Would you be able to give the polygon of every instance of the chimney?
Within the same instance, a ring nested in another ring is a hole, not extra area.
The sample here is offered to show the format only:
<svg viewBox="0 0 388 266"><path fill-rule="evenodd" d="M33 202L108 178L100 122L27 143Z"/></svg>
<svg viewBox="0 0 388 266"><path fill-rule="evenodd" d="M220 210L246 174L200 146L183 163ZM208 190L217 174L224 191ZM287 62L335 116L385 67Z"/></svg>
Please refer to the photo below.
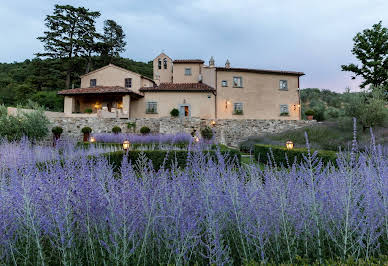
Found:
<svg viewBox="0 0 388 266"><path fill-rule="evenodd" d="M215 61L212 55L209 61L209 67L215 67Z"/></svg>
<svg viewBox="0 0 388 266"><path fill-rule="evenodd" d="M230 68L230 62L227 58L227 60L225 64L225 68Z"/></svg>

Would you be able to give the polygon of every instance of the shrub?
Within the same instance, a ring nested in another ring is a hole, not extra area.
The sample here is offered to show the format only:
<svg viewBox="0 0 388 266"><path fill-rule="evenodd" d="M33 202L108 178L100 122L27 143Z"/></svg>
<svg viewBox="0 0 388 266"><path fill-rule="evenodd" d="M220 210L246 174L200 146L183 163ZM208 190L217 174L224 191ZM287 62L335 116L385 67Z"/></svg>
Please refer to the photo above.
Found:
<svg viewBox="0 0 388 266"><path fill-rule="evenodd" d="M112 128L112 132L116 134L120 133L122 131L120 127L118 126L116 126Z"/></svg>
<svg viewBox="0 0 388 266"><path fill-rule="evenodd" d="M305 113L306 116L314 116L315 112L313 110L309 109L310 110L306 110Z"/></svg>
<svg viewBox="0 0 388 266"><path fill-rule="evenodd" d="M84 113L91 114L93 112L92 109L88 108L84 110Z"/></svg>
<svg viewBox="0 0 388 266"><path fill-rule="evenodd" d="M34 108L35 110L30 112L26 112L18 111L15 116L8 116L7 112L7 108L4 106L0 106L0 137L6 138L10 141L15 140L20 140L24 136L28 138L33 141L37 140L41 140L48 135L49 131L49 126L50 122L45 115L43 109L35 104Z"/></svg>
<svg viewBox="0 0 388 266"><path fill-rule="evenodd" d="M175 108L173 108L170 113L172 117L178 117L179 115L179 110Z"/></svg>
<svg viewBox="0 0 388 266"><path fill-rule="evenodd" d="M198 153L198 151L187 151L183 150L169 151L161 150L145 151L131 150L127 152L128 154L128 159L133 162L136 162L143 154L152 162L153 169L158 170L164 165L166 169L170 169L173 165L177 164L177 167L182 168L186 167L187 163L187 159L189 154L193 157L193 153ZM103 154L109 161L114 167L115 169L119 169L121 166L123 158L126 152L124 151L117 151ZM223 157L227 160L232 160L236 158L238 164L241 160L241 155L239 151L234 149L230 149L220 148L220 152ZM207 150L203 151L200 151L207 155L214 160L217 161L216 150Z"/></svg>
<svg viewBox="0 0 388 266"><path fill-rule="evenodd" d="M134 128L132 129L136 128L136 122L129 122L128 124L127 122L127 128L129 129L131 129Z"/></svg>
<svg viewBox="0 0 388 266"><path fill-rule="evenodd" d="M284 112L280 113L280 116L289 116L289 113L287 112Z"/></svg>
<svg viewBox="0 0 388 266"><path fill-rule="evenodd" d="M201 130L201 134L203 138L208 140L212 139L213 135L213 130L209 127L208 126L206 127Z"/></svg>
<svg viewBox="0 0 388 266"><path fill-rule="evenodd" d="M52 128L52 133L55 135L59 135L63 133L63 131L62 127L57 126Z"/></svg>
<svg viewBox="0 0 388 266"><path fill-rule="evenodd" d="M269 161L268 155L278 164L286 164L286 155L289 163L292 164L296 158L297 163L303 162L303 155L307 156L308 150L305 148L296 148L289 150L285 147L277 146L262 144L255 144L254 147L254 155L256 160L263 163L268 163ZM336 164L336 160L337 156L335 151L318 150L317 156L325 163L332 162L330 163ZM311 153L315 152L311 149Z"/></svg>
<svg viewBox="0 0 388 266"><path fill-rule="evenodd" d="M84 134L88 134L89 132L89 135L92 131L93 130L89 127L83 127L81 130L82 133Z"/></svg>
<svg viewBox="0 0 388 266"><path fill-rule="evenodd" d="M140 129L140 133L145 134L151 133L149 132L151 131L149 127L144 126Z"/></svg>

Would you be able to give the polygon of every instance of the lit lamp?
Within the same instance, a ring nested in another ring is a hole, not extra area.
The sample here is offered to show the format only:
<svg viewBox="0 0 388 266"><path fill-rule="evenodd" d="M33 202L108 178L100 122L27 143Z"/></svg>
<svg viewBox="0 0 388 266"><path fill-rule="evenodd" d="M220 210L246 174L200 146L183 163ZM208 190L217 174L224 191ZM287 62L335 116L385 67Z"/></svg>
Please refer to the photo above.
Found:
<svg viewBox="0 0 388 266"><path fill-rule="evenodd" d="M96 140L93 136L91 137L90 138L90 143L92 143L96 142Z"/></svg>
<svg viewBox="0 0 388 266"><path fill-rule="evenodd" d="M193 139L194 137L194 142L198 143L200 140L198 136L194 136Z"/></svg>
<svg viewBox="0 0 388 266"><path fill-rule="evenodd" d="M213 120L209 123L213 126L217 125L215 124L217 123Z"/></svg>
<svg viewBox="0 0 388 266"><path fill-rule="evenodd" d="M123 148L125 151L129 150L130 146L130 142L127 140L126 139L123 143Z"/></svg>
<svg viewBox="0 0 388 266"><path fill-rule="evenodd" d="M286 144L286 148L289 150L293 149L294 144L293 143L292 141L287 141Z"/></svg>

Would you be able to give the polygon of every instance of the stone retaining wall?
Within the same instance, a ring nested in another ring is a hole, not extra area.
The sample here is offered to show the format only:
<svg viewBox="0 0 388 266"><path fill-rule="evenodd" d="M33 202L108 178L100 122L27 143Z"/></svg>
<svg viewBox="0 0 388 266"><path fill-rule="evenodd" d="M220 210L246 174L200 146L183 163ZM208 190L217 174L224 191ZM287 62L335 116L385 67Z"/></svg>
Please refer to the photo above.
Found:
<svg viewBox="0 0 388 266"><path fill-rule="evenodd" d="M81 129L86 126L92 127L94 133L110 132L114 126L120 126L123 132L134 133L138 133L141 127L146 126L150 128L152 133L174 133L183 132L192 133L193 131L199 133L201 129L206 126L210 126L211 120L196 118L171 118L169 117L156 119L152 118L136 119L101 118L91 117L86 118L84 117L65 117L61 118L57 117L48 117L53 126L60 126L64 129L63 136L81 140L82 136ZM242 141L246 139L250 136L262 135L268 133L277 133L291 129L301 128L310 124L315 123L315 121L277 120L257 120L253 119L239 120L219 119L213 127L215 132L217 142L231 146L237 146ZM128 129L127 125L130 123L136 123L136 128Z"/></svg>

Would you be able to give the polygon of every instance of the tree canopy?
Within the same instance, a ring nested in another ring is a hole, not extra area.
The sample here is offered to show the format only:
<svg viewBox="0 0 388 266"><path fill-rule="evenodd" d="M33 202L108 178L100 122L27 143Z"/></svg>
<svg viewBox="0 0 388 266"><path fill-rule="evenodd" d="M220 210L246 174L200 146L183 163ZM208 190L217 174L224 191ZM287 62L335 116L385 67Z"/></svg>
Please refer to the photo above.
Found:
<svg viewBox="0 0 388 266"><path fill-rule="evenodd" d="M366 29L362 32L358 33L354 38L354 46L352 52L361 64L360 66L353 63L348 65L342 65L341 67L343 71L353 72L354 76L351 77L354 79L358 76L362 77L363 81L359 87L364 88L369 85L375 87L388 85L388 29L382 25L382 20L378 23L373 25L371 29Z"/></svg>

